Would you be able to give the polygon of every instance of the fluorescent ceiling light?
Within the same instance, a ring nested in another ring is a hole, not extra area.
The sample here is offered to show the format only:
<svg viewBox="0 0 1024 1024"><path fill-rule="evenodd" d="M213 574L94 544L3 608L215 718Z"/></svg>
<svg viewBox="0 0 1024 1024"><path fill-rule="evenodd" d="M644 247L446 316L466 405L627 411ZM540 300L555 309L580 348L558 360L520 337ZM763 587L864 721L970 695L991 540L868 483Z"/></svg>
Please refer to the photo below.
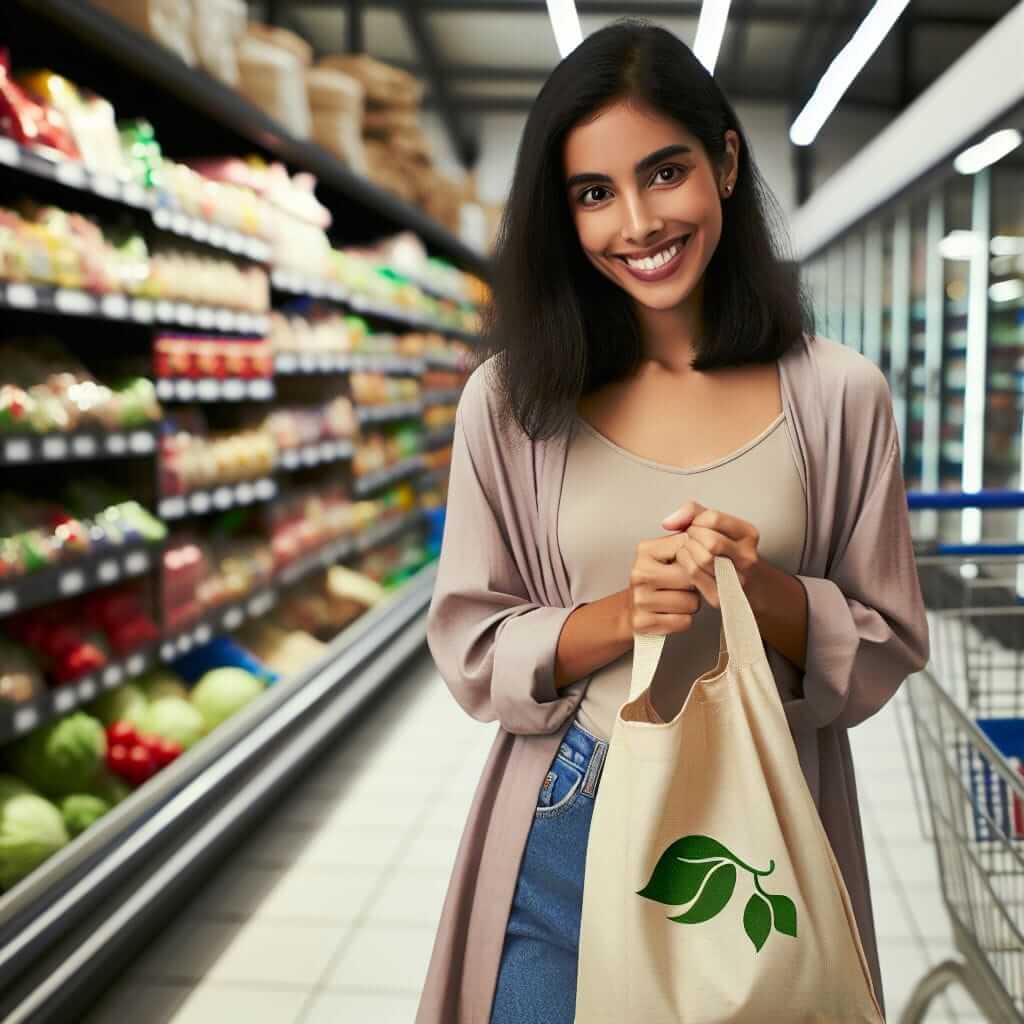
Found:
<svg viewBox="0 0 1024 1024"><path fill-rule="evenodd" d="M568 56L582 41L582 33L574 0L547 0L547 8L561 58Z"/></svg>
<svg viewBox="0 0 1024 1024"><path fill-rule="evenodd" d="M851 84L885 38L908 4L910 0L877 0L850 40L831 63L819 82L811 98L791 126L790 138L794 145L808 145L813 142L821 128Z"/></svg>
<svg viewBox="0 0 1024 1024"><path fill-rule="evenodd" d="M709 73L713 74L724 34L731 0L703 0L693 51L702 65L706 68Z"/></svg>
<svg viewBox="0 0 1024 1024"><path fill-rule="evenodd" d="M1020 132L1013 128L994 132L981 142L963 151L954 159L954 168L960 173L966 175L974 174L1001 159L1020 146L1024 140Z"/></svg>
<svg viewBox="0 0 1024 1024"><path fill-rule="evenodd" d="M958 261L969 261L978 253L984 251L983 244L976 233L968 230L953 230L939 242L939 250L945 260Z"/></svg>

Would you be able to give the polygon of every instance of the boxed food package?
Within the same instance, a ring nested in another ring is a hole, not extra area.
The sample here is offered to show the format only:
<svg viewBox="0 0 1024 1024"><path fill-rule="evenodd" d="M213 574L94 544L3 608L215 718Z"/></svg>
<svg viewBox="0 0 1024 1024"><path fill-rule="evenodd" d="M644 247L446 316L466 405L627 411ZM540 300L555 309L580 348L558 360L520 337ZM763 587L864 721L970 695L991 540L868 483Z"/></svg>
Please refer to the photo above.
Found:
<svg viewBox="0 0 1024 1024"><path fill-rule="evenodd" d="M313 56L313 49L306 41L296 34L284 28L269 26L260 22L252 21L246 27L246 35L281 49L286 50L296 58L303 67L307 67L312 64ZM202 0L203 4L208 0Z"/></svg>
<svg viewBox="0 0 1024 1024"><path fill-rule="evenodd" d="M367 174L366 159L362 141L362 123L364 108L364 88L356 79L339 71L326 68L313 68L306 72L306 83L312 115L313 137L322 146L342 159L360 174Z"/></svg>
<svg viewBox="0 0 1024 1024"><path fill-rule="evenodd" d="M212 75L228 85L237 86L239 76L236 49L246 32L247 9L243 0L193 0L193 41L199 64Z"/></svg>
<svg viewBox="0 0 1024 1024"><path fill-rule="evenodd" d="M302 63L292 50L264 41L249 32L238 46L239 90L247 98L284 126L289 133L298 138L308 138L311 133L311 115L302 72Z"/></svg>
<svg viewBox="0 0 1024 1024"><path fill-rule="evenodd" d="M102 9L176 53L186 64L193 65L197 62L192 42L193 35L192 28L193 9L191 0L92 0L94 6Z"/></svg>
<svg viewBox="0 0 1024 1024"><path fill-rule="evenodd" d="M417 107L422 100L424 88L422 83L411 74L364 54L331 55L322 59L317 66L342 71L359 81L365 87L367 107L386 106Z"/></svg>

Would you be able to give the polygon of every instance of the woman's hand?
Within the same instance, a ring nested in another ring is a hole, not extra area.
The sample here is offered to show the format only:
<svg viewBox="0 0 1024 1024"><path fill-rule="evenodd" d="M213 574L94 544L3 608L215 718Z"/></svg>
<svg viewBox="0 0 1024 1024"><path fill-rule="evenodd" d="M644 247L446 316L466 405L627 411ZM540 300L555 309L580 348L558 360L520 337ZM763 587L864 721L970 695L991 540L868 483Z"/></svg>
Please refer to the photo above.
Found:
<svg viewBox="0 0 1024 1024"><path fill-rule="evenodd" d="M682 537L677 537L676 561L685 571L687 580L710 606L718 608L720 604L714 573L714 558L721 555L732 561L744 589L761 564L758 550L759 534L755 526L746 521L722 512L708 509L696 502L689 502L662 522L662 527L669 530L683 531Z"/></svg>
<svg viewBox="0 0 1024 1024"><path fill-rule="evenodd" d="M687 539L676 534L638 543L635 561L630 575L629 600L629 615L632 632L636 634L661 635L685 632L692 626L693 618L700 606L700 595L691 582L689 572L677 559L678 550Z"/></svg>

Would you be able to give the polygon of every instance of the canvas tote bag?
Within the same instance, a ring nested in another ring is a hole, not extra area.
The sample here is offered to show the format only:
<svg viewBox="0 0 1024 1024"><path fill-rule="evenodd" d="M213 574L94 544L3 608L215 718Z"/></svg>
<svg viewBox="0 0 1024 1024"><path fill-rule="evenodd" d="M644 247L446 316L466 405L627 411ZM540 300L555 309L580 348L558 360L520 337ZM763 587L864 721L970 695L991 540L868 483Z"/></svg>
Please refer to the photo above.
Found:
<svg viewBox="0 0 1024 1024"><path fill-rule="evenodd" d="M651 685L666 637L636 635L629 700L617 715L597 796L587 850L578 971L575 1024L877 1024L882 1021L848 893L803 773L755 620L731 560L719 557L714 564L724 628L718 665L696 681L677 717L664 725L625 720L622 712Z"/></svg>

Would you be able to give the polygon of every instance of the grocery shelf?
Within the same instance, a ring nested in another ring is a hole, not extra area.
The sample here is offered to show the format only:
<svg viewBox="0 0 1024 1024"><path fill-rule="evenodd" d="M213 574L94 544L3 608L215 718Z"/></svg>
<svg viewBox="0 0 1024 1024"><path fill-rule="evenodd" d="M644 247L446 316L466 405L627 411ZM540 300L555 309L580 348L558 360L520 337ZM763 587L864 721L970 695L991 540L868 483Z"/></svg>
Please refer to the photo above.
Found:
<svg viewBox="0 0 1024 1024"><path fill-rule="evenodd" d="M195 379L187 378L163 378L155 381L157 396L161 401L170 402L271 401L275 398L274 380L268 378L239 379L235 378L220 379L214 378Z"/></svg>
<svg viewBox="0 0 1024 1024"><path fill-rule="evenodd" d="M177 208L162 196L161 203L152 209L152 220L157 228L220 250L228 254L263 263L269 262L271 255L270 244L260 237L247 234L189 214Z"/></svg>
<svg viewBox="0 0 1024 1024"><path fill-rule="evenodd" d="M422 403L416 402L395 403L379 406L356 406L357 417L360 423L371 423L397 420L419 415L422 410Z"/></svg>
<svg viewBox="0 0 1024 1024"><path fill-rule="evenodd" d="M355 478L353 482L354 493L361 497L383 486L393 483L406 476L422 469L422 457L417 455L400 462L393 466Z"/></svg>
<svg viewBox="0 0 1024 1024"><path fill-rule="evenodd" d="M80 162L67 159L55 160L6 138L0 138L0 165L31 176L58 183L71 189L85 192L132 207L147 210L152 209L156 202L156 198L152 191L144 188L135 182L123 180L112 175L93 171Z"/></svg>
<svg viewBox="0 0 1024 1024"><path fill-rule="evenodd" d="M424 406L428 406L442 404L453 404L457 403L461 394L461 388L444 390L426 390L422 392L421 399Z"/></svg>
<svg viewBox="0 0 1024 1024"><path fill-rule="evenodd" d="M351 293L344 301L356 312L401 323L414 327L446 334L470 341L478 341L478 336L449 324L435 321L416 312L398 307L393 307L357 293Z"/></svg>
<svg viewBox="0 0 1024 1024"><path fill-rule="evenodd" d="M0 581L0 618L5 616L81 594L119 581L146 573L152 567L154 555L162 546L143 541L132 541L124 544L105 546L99 551L24 575Z"/></svg>
<svg viewBox="0 0 1024 1024"><path fill-rule="evenodd" d="M318 442L289 449L283 449L278 452L277 469L290 470L311 467L351 458L354 451L353 441L338 439Z"/></svg>
<svg viewBox="0 0 1024 1024"><path fill-rule="evenodd" d="M450 465L447 465L426 470L422 475L417 478L416 485L419 490L423 490L442 485L447 479L450 469Z"/></svg>
<svg viewBox="0 0 1024 1024"><path fill-rule="evenodd" d="M426 434L424 438L424 445L428 447L436 447L452 443L455 431L454 424L450 424L431 431Z"/></svg>
<svg viewBox="0 0 1024 1024"><path fill-rule="evenodd" d="M252 335L265 335L270 321L263 315L170 300L154 300L115 293L101 295L80 289L18 282L0 282L0 308L66 316L79 316L144 324L161 323Z"/></svg>
<svg viewBox="0 0 1024 1024"><path fill-rule="evenodd" d="M342 373L351 371L388 373L415 375L424 372L425 362L421 359L396 354L349 352L332 353L298 352L277 353L275 360L275 373L279 375L290 375L324 373Z"/></svg>
<svg viewBox="0 0 1024 1024"><path fill-rule="evenodd" d="M290 586L306 578L315 571L326 569L354 553L357 549L353 537L346 536L332 541L318 549L295 560L282 568L275 577L281 586Z"/></svg>
<svg viewBox="0 0 1024 1024"><path fill-rule="evenodd" d="M277 591L273 585L259 587L242 598L206 612L197 620L190 623L185 627L170 632L159 644L159 656L162 661L168 663L211 640L214 636L237 629L246 621L262 616L277 603Z"/></svg>
<svg viewBox="0 0 1024 1024"><path fill-rule="evenodd" d="M271 272L271 284L275 290L288 294L305 297L328 299L339 303L346 302L349 296L348 290L338 282L329 281L288 269L274 268Z"/></svg>
<svg viewBox="0 0 1024 1024"><path fill-rule="evenodd" d="M356 538L355 546L356 552L363 553L380 544L389 542L405 531L422 523L424 518L423 510L417 509L407 513L401 517L374 525L366 529Z"/></svg>
<svg viewBox="0 0 1024 1024"><path fill-rule="evenodd" d="M428 368L448 369L457 371L462 369L462 355L445 352L432 351L425 354L425 363Z"/></svg>
<svg viewBox="0 0 1024 1024"><path fill-rule="evenodd" d="M260 478L191 491L186 495L164 496L159 503L159 517L165 520L174 520L193 515L204 515L210 512L224 511L258 502L271 501L277 494L277 484L271 477Z"/></svg>
<svg viewBox="0 0 1024 1024"><path fill-rule="evenodd" d="M101 669L82 678L48 690L27 701L5 707L0 712L0 743L5 743L38 727L51 719L68 713L96 698L102 691L114 688L127 680L141 675L156 664L156 645L149 645L129 655L113 660Z"/></svg>
<svg viewBox="0 0 1024 1024"><path fill-rule="evenodd" d="M120 431L77 431L64 433L0 435L0 467L24 466L45 463L79 462L151 455L156 449L157 428L154 426Z"/></svg>

